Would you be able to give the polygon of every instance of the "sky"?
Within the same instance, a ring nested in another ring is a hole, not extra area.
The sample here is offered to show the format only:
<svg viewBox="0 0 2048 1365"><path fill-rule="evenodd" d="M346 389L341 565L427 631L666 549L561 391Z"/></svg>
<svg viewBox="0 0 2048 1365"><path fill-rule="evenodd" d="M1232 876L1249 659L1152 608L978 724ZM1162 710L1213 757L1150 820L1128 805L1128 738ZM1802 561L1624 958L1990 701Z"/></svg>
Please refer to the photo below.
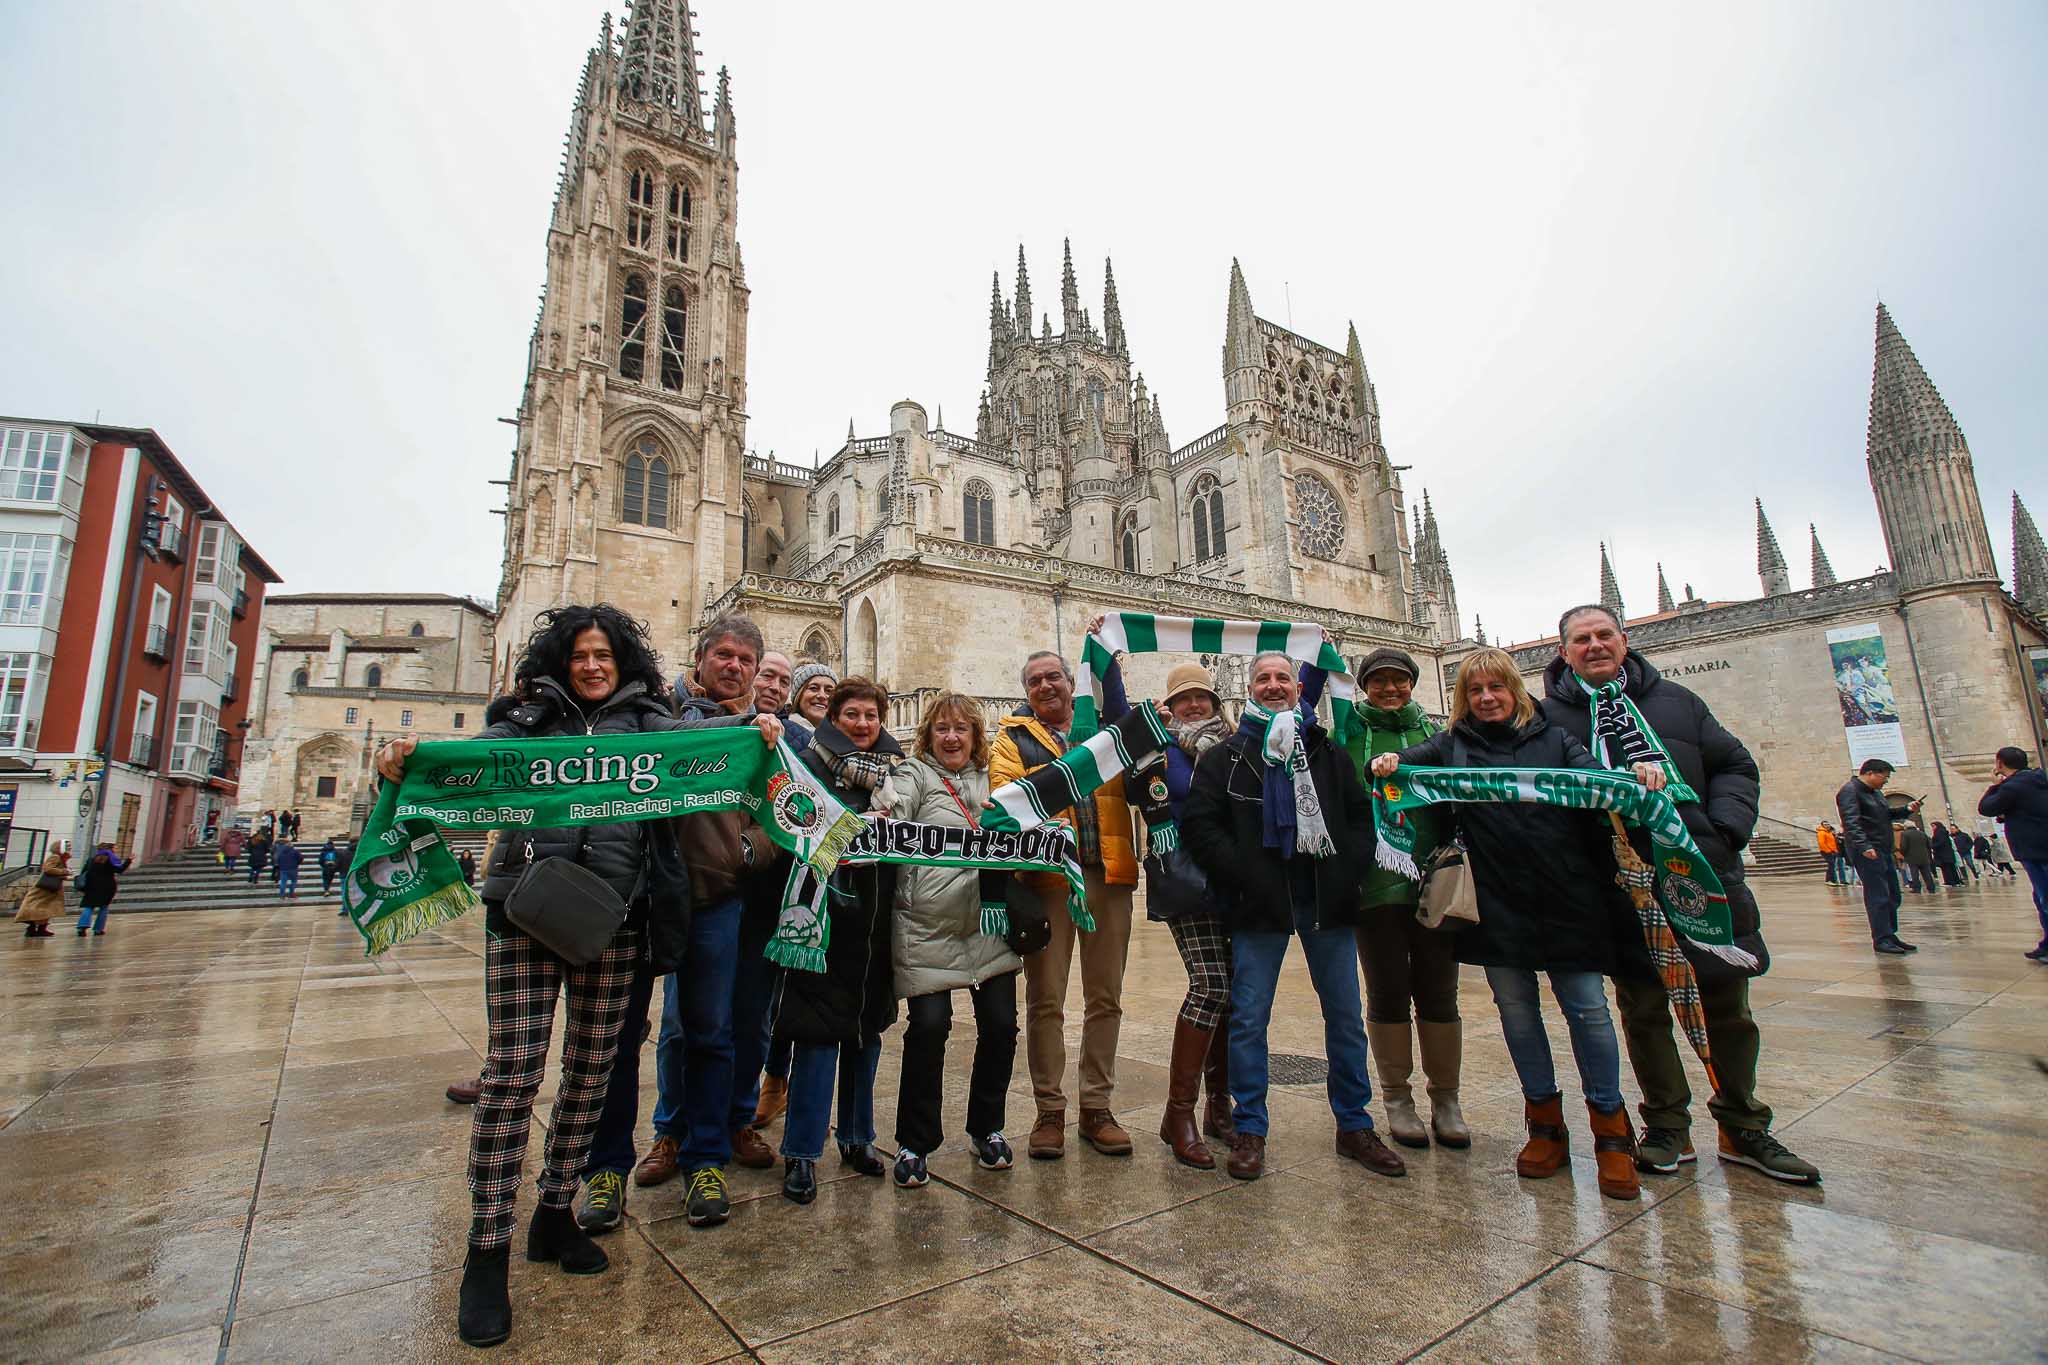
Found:
<svg viewBox="0 0 2048 1365"><path fill-rule="evenodd" d="M1608 542L1631 614L1654 608L1656 566L1708 599L1756 596L1753 498L1761 497L1802 588L1811 522L1844 579L1887 559L1862 461L1877 301L1885 302L1969 437L1994 548L2009 575L2011 492L2048 515L2048 258L2039 241L2048 213L2048 8L2036 3L1627 5L1147 4L1045 0L1031 6L698 1L705 83L730 66L740 139L739 229L752 291L749 445L804 464L835 449L848 427L884 434L891 402L907 395L969 432L985 367L990 271L1010 287L1021 242L1040 309L1057 306L1061 239L1071 237L1084 300L1099 319L1103 257L1112 255L1132 353L1182 445L1222 422L1220 358L1229 267L1240 260L1259 314L1338 348L1355 321L1411 502L1430 491L1465 613L1496 639L1544 635L1560 605L1598 594L1598 542ZM562 137L602 1L353 0L348 4L1 2L0 414L153 426L295 591L449 591L492 597L500 574L502 489L537 298Z"/></svg>

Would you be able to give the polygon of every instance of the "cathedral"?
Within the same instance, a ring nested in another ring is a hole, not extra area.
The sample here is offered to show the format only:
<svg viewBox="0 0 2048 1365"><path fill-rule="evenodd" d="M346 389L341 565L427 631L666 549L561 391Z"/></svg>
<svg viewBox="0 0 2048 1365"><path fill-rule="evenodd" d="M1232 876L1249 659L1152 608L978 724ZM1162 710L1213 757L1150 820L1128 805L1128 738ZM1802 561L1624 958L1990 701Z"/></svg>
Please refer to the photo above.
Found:
<svg viewBox="0 0 2048 1365"><path fill-rule="evenodd" d="M889 723L906 729L941 687L977 694L993 714L1016 704L1020 661L1033 648L1076 652L1091 617L1108 610L1323 622L1348 658L1398 645L1422 665L1416 699L1442 716L1458 662L1484 639L1463 627L1448 559L1427 495L1411 508L1384 441L1379 401L1354 327L1339 349L1260 317L1237 261L1218 300L1222 423L1177 446L1133 356L1111 262L1103 260L1099 313L1085 304L1070 245L1060 265L1058 323L1036 304L1023 249L1010 292L992 282L986 372L971 433L952 431L909 398L890 406L886 430L855 430L816 469L755 456L746 445L748 291L738 235L738 135L730 78L720 70L708 111L685 0L632 0L621 32L607 19L583 67L548 232L545 289L532 336L505 501L505 534L491 685L502 685L537 613L558 602L611 600L646 621L671 665L688 659L696 629L724 611L753 615L777 648L882 680L895 696ZM1795 836L1823 814L1859 751L1898 754L1906 786L1959 813L1969 810L1999 744L2041 745L2040 695L2048 695L2048 568L2038 531L2014 495L2014 592L2001 584L1963 434L1887 313L1880 308L1865 462L1893 566L1867 578L1838 581L1814 535L1811 586L1798 590L1759 504L1760 598L1732 603L1673 597L1659 567L1658 611L1629 621L1635 646L1702 694L1766 764L1766 815ZM1137 658L1130 668L1136 694L1157 688L1169 660ZM1554 639L1515 647L1532 680L1555 652ZM1882 674L1884 701L1852 702L1838 687ZM1622 612L1619 582L1602 547L1600 597ZM1224 692L1234 692L1243 660L1215 659Z"/></svg>

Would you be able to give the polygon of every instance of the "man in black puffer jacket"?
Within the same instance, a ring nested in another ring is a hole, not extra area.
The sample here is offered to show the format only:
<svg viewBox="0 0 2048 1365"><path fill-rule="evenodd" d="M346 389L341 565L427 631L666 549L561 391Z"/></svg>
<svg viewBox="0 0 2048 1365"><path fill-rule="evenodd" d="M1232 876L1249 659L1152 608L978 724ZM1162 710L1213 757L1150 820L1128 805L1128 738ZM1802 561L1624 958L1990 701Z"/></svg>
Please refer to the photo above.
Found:
<svg viewBox="0 0 2048 1365"><path fill-rule="evenodd" d="M1727 891L1736 942L1768 967L1757 904L1745 881L1739 852L1749 841L1758 812L1761 774L1743 743L1719 723L1703 700L1683 686L1663 678L1649 662L1629 652L1621 622L1604 606L1573 607L1559 620L1560 654L1546 669L1543 715L1584 743L1604 766L1621 767L1666 756L1699 800L1679 802L1680 816ZM1748 1006L1748 979L1709 954L1691 954L1702 1000L1717 1089L1708 1106L1720 1129L1719 1156L1791 1183L1819 1183L1818 1170L1783 1147L1768 1131L1773 1113L1754 1094L1761 1037ZM1666 991L1655 977L1626 972L1614 978L1631 1064L1644 1093L1637 1163L1641 1170L1668 1173L1695 1159L1689 1135L1690 1091L1675 1040ZM1617 681L1650 733L1645 736L1625 707L1612 710L1618 729L1594 739L1592 691ZM1647 838L1637 831L1638 852L1648 857Z"/></svg>

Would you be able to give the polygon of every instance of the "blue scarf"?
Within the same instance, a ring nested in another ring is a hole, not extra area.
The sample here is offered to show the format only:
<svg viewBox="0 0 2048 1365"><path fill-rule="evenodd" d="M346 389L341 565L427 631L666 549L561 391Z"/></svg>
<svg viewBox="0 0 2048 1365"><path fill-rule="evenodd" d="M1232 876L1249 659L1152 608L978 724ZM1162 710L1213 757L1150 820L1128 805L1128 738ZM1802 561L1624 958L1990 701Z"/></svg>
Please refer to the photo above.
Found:
<svg viewBox="0 0 2048 1365"><path fill-rule="evenodd" d="M1292 780L1284 766L1266 760L1262 751L1268 723L1248 710L1240 720L1237 733L1245 741L1244 750L1247 759L1257 764L1262 776L1263 847L1280 851L1283 858L1291 858L1296 848L1297 834L1297 814Z"/></svg>

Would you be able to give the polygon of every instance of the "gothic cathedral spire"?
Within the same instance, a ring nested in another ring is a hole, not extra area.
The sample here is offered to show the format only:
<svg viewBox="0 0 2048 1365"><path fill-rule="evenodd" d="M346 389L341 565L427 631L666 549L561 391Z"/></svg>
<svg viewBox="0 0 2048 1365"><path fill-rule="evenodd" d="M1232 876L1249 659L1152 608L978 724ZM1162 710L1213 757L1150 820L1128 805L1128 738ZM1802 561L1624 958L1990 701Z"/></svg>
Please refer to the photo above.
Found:
<svg viewBox="0 0 2048 1365"><path fill-rule="evenodd" d="M1676 611L1676 604L1672 596L1661 562L1657 563L1657 609L1660 614Z"/></svg>
<svg viewBox="0 0 2048 1365"><path fill-rule="evenodd" d="M1788 565L1758 497L1755 504L1756 515L1757 567L1765 596L1780 595L1791 591Z"/></svg>
<svg viewBox="0 0 2048 1365"><path fill-rule="evenodd" d="M1072 259L1070 239L1063 239L1064 256L1062 278L1062 332L1071 339L1083 338L1086 332Z"/></svg>
<svg viewBox="0 0 2048 1365"><path fill-rule="evenodd" d="M693 33L687 0L628 0L623 55L619 70L620 93L623 98L669 110L701 134L703 113Z"/></svg>
<svg viewBox="0 0 2048 1365"><path fill-rule="evenodd" d="M1881 302L1877 308L1875 354L1867 433L1867 465L1891 559L1894 580L1902 592L1998 578L1967 444L1957 422Z"/></svg>
<svg viewBox="0 0 2048 1365"><path fill-rule="evenodd" d="M1600 545L1600 604L1613 614L1618 621L1626 621L1625 610L1617 581L1606 546L1603 541Z"/></svg>
<svg viewBox="0 0 2048 1365"><path fill-rule="evenodd" d="M1839 581L1819 540L1815 526L1809 523L1811 587L1818 588L1831 586Z"/></svg>
<svg viewBox="0 0 2048 1365"><path fill-rule="evenodd" d="M1128 349L1113 272L1113 262L1106 256L1105 264L1104 319L1103 327L1104 343L1113 354L1127 357Z"/></svg>
<svg viewBox="0 0 2048 1365"><path fill-rule="evenodd" d="M2023 607L2037 616L2048 617L2048 549L2044 549L2043 537L2016 491L2013 496L2013 594Z"/></svg>

